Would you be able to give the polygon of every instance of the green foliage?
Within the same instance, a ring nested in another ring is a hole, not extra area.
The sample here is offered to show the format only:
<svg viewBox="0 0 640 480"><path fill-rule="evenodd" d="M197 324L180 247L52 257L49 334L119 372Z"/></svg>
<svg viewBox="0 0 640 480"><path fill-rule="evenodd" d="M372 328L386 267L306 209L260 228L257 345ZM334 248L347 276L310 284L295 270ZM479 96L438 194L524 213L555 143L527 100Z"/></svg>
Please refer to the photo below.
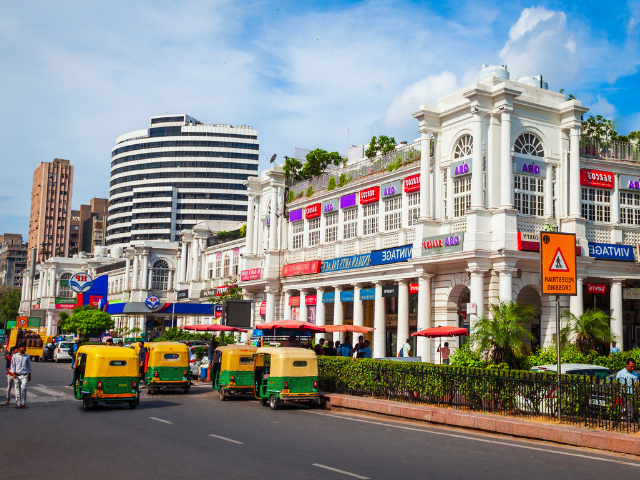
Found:
<svg viewBox="0 0 640 480"><path fill-rule="evenodd" d="M287 197L287 202L290 203L294 201L294 191L289 189Z"/></svg>
<svg viewBox="0 0 640 480"><path fill-rule="evenodd" d="M0 325L4 325L4 321L9 320L14 320L18 317L19 306L21 298L21 293L20 289L11 287L2 287L0 290Z"/></svg>
<svg viewBox="0 0 640 480"><path fill-rule="evenodd" d="M331 177L329 180L327 190L330 191L336 188L336 181L335 177Z"/></svg>
<svg viewBox="0 0 640 480"><path fill-rule="evenodd" d="M396 143L395 138L382 135L378 137L373 136L368 147L365 152L365 157L370 158L374 157L379 154L385 154L395 149Z"/></svg>
<svg viewBox="0 0 640 480"><path fill-rule="evenodd" d="M479 352L470 348L470 343L468 340L464 345L454 351L450 358L450 364L453 366L476 368L486 368L488 364L487 360L483 360Z"/></svg>
<svg viewBox="0 0 640 480"><path fill-rule="evenodd" d="M340 188L348 183L352 180L352 176L350 174L347 178L346 174L342 173L341 175L340 173L338 185Z"/></svg>
<svg viewBox="0 0 640 480"><path fill-rule="evenodd" d="M516 359L524 356L527 352L527 348L522 339L527 337L533 339L529 331L523 325L536 314L536 307L532 305L525 305L510 301L489 305L490 316L482 316L477 321L472 341L477 345L479 351L485 353L490 356L494 364L500 364L509 360L514 368Z"/></svg>
<svg viewBox="0 0 640 480"><path fill-rule="evenodd" d="M241 237L245 237L246 236L246 232L247 226L248 225L244 224L240 227L239 232Z"/></svg>
<svg viewBox="0 0 640 480"><path fill-rule="evenodd" d="M305 192L301 191L295 196L296 200L297 198L301 198L304 194L304 193Z"/></svg>
<svg viewBox="0 0 640 480"><path fill-rule="evenodd" d="M59 315L59 319L58 326L61 331L69 332L70 325L69 322L70 315L66 312L60 312Z"/></svg>
<svg viewBox="0 0 640 480"><path fill-rule="evenodd" d="M601 115L594 116L590 115L588 119L582 122L583 131L582 133L583 137L596 141L605 141L616 140L618 135L614 127L613 122L605 118Z"/></svg>
<svg viewBox="0 0 640 480"><path fill-rule="evenodd" d="M224 300L239 300L243 299L242 288L237 285L238 280L237 277L229 276L223 285L229 287L221 292L219 296L213 296L208 298L209 303L217 305L222 305Z"/></svg>
<svg viewBox="0 0 640 480"><path fill-rule="evenodd" d="M285 176L285 180L289 181L290 180L300 180L300 171L303 165L300 161L294 158L287 157L282 167Z"/></svg>
<svg viewBox="0 0 640 480"><path fill-rule="evenodd" d="M203 346L196 346L194 350L194 353L196 356L197 361L201 361L207 353L207 347Z"/></svg>
<svg viewBox="0 0 640 480"><path fill-rule="evenodd" d="M74 308L72 315L65 321L62 328L66 331L77 333L82 336L86 337L92 334L97 334L112 329L115 323L107 313L95 308L88 306Z"/></svg>
<svg viewBox="0 0 640 480"><path fill-rule="evenodd" d="M563 318L567 318L567 323L568 331L576 335L576 345L584 355L588 355L590 351L595 350L597 342L604 343L609 343L615 340L611 331L610 325L611 317L601 310L588 308L583 314L578 317L567 311L562 314ZM623 339L616 339L620 341Z"/></svg>
<svg viewBox="0 0 640 480"><path fill-rule="evenodd" d="M312 186L309 186L306 192L306 197L311 197L313 194L314 193L313 188Z"/></svg>
<svg viewBox="0 0 640 480"><path fill-rule="evenodd" d="M344 160L338 152L328 152L325 150L318 148L309 152L306 156L306 160L304 165L298 160L294 158L287 158L283 167L286 180L306 180L321 175L329 165L339 166Z"/></svg>

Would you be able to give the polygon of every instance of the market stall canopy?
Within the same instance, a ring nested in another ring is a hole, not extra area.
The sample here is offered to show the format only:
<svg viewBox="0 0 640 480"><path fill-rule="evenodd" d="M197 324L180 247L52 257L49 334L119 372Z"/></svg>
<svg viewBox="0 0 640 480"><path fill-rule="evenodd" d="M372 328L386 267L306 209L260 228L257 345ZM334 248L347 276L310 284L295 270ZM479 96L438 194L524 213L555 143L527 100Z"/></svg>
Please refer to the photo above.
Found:
<svg viewBox="0 0 640 480"><path fill-rule="evenodd" d="M324 332L326 328L315 325L311 323L295 320L282 320L260 324L255 326L256 329L266 330L279 329L298 330L305 331L320 332Z"/></svg>
<svg viewBox="0 0 640 480"><path fill-rule="evenodd" d="M437 327L425 329L412 334L410 336L420 336L433 338L436 337L445 337L468 336L468 329L458 327L446 326L440 326L442 327Z"/></svg>
<svg viewBox="0 0 640 480"><path fill-rule="evenodd" d="M323 325L325 332L341 332L364 333L369 333L375 330L375 328L371 327L358 326L354 325Z"/></svg>
<svg viewBox="0 0 640 480"><path fill-rule="evenodd" d="M186 325L179 327L184 330L203 331L225 331L242 332L246 334L247 330L239 328L223 325L214 324L212 325Z"/></svg>

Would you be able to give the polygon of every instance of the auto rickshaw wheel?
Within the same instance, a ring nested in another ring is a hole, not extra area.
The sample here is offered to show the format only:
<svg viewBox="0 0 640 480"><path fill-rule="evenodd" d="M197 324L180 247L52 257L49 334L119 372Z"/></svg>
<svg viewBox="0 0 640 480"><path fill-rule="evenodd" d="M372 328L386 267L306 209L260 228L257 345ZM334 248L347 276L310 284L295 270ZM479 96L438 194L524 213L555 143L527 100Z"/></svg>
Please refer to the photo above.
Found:
<svg viewBox="0 0 640 480"><path fill-rule="evenodd" d="M268 400L265 398L260 398L259 401L260 405L265 406L267 404Z"/></svg>
<svg viewBox="0 0 640 480"><path fill-rule="evenodd" d="M92 402L88 396L84 396L83 398L83 402L82 409L86 411L90 409L91 407Z"/></svg>
<svg viewBox="0 0 640 480"><path fill-rule="evenodd" d="M277 395L271 395L269 399L269 405L272 410L276 410L278 407L278 398L275 396Z"/></svg>
<svg viewBox="0 0 640 480"><path fill-rule="evenodd" d="M226 399L226 392L224 388L225 387L220 387L219 392L219 398L221 401L225 401Z"/></svg>
<svg viewBox="0 0 640 480"><path fill-rule="evenodd" d="M130 409L134 409L138 406L138 402L129 402L129 407Z"/></svg>

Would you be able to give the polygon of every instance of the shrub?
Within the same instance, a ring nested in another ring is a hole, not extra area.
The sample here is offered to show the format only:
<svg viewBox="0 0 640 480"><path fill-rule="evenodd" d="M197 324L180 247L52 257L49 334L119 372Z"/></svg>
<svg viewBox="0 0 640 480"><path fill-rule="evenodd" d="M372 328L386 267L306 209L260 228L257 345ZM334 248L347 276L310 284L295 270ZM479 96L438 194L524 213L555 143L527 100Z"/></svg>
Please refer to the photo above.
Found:
<svg viewBox="0 0 640 480"><path fill-rule="evenodd" d="M329 180L327 190L330 191L336 188L336 181L335 177L331 177Z"/></svg>
<svg viewBox="0 0 640 480"><path fill-rule="evenodd" d="M306 197L311 197L313 194L314 193L313 188L312 186L309 186L306 193Z"/></svg>
<svg viewBox="0 0 640 480"><path fill-rule="evenodd" d="M294 198L294 194L293 190L289 190L288 193L288 200L287 198L288 203L289 203L293 202Z"/></svg>

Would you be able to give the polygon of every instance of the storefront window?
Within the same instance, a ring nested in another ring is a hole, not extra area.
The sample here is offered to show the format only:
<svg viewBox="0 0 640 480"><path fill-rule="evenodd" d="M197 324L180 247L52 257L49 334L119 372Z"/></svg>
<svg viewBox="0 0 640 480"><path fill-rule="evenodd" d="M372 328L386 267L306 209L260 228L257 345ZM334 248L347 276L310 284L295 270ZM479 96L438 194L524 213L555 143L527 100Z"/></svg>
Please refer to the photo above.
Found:
<svg viewBox="0 0 640 480"><path fill-rule="evenodd" d="M620 192L620 220L622 224L640 225L640 194L629 193L625 192Z"/></svg>
<svg viewBox="0 0 640 480"><path fill-rule="evenodd" d="M216 260L216 278L220 278L222 275L222 260L221 258Z"/></svg>
<svg viewBox="0 0 640 480"><path fill-rule="evenodd" d="M460 217L464 216L471 205L471 177L462 178L454 180L454 217Z"/></svg>
<svg viewBox="0 0 640 480"><path fill-rule="evenodd" d="M304 222L298 222L293 225L293 249L298 249L303 247L304 229Z"/></svg>
<svg viewBox="0 0 640 480"><path fill-rule="evenodd" d="M168 290L168 277L169 267L168 263L164 260L158 260L153 264L152 273L152 290Z"/></svg>
<svg viewBox="0 0 640 480"><path fill-rule="evenodd" d="M363 235L368 235L378 233L378 224L379 206L378 202L373 204L365 205L363 207Z"/></svg>
<svg viewBox="0 0 640 480"><path fill-rule="evenodd" d="M309 246L314 246L320 244L320 218L316 218L311 220L310 219L308 226L309 230L308 243Z"/></svg>
<svg viewBox="0 0 640 480"><path fill-rule="evenodd" d="M60 277L60 284L58 294L58 298L75 298L76 294L69 286L69 280L72 276L72 273L65 272L67 273L63 273Z"/></svg>
<svg viewBox="0 0 640 480"><path fill-rule="evenodd" d="M385 231L389 231L401 228L402 226L402 197L397 197L385 201Z"/></svg>
<svg viewBox="0 0 640 480"><path fill-rule="evenodd" d="M226 256L224 259L224 268L223 275L224 277L228 277L230 274L230 260L231 260L229 256Z"/></svg>
<svg viewBox="0 0 640 480"><path fill-rule="evenodd" d="M610 191L605 189L587 188L582 187L582 215L586 220L601 222L610 222Z"/></svg>
<svg viewBox="0 0 640 480"><path fill-rule="evenodd" d="M208 262L208 279L212 279L214 274L214 262Z"/></svg>
<svg viewBox="0 0 640 480"><path fill-rule="evenodd" d="M335 242L337 239L337 235L338 213L334 213L325 217L326 226L325 233L325 242L328 243Z"/></svg>
<svg viewBox="0 0 640 480"><path fill-rule="evenodd" d="M344 231L343 238L346 239L354 238L356 236L357 214L357 208L352 208L343 212Z"/></svg>
<svg viewBox="0 0 640 480"><path fill-rule="evenodd" d="M233 258L232 274L234 275L238 275L239 273L239 268L240 258L239 254L234 253Z"/></svg>
<svg viewBox="0 0 640 480"><path fill-rule="evenodd" d="M410 194L407 196L408 206L410 207L408 213L408 226L411 226L417 223L420 216L420 193L418 192L416 193Z"/></svg>
<svg viewBox="0 0 640 480"><path fill-rule="evenodd" d="M540 216L544 216L544 178L531 177L524 175L514 175L515 207L521 214Z"/></svg>

